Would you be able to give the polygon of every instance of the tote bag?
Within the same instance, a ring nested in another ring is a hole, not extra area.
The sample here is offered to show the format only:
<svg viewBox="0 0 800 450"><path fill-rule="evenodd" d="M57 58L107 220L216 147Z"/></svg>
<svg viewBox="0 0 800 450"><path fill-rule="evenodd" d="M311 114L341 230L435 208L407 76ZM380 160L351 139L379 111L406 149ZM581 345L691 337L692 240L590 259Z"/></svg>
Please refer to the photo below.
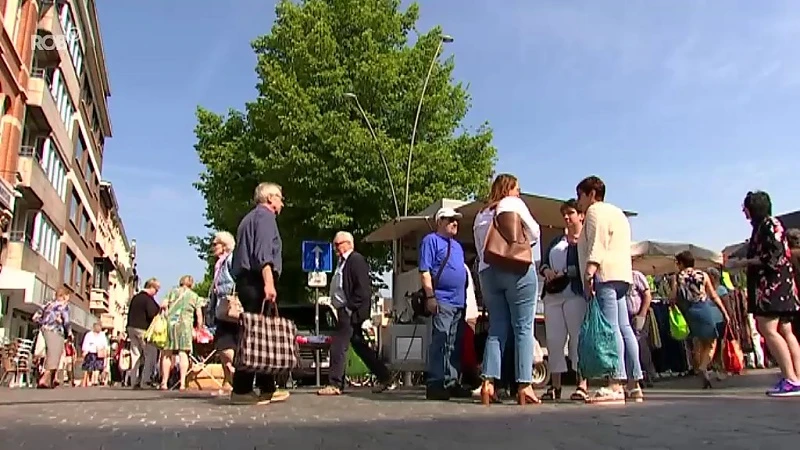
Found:
<svg viewBox="0 0 800 450"><path fill-rule="evenodd" d="M240 338L238 348L235 354L234 365L236 369L241 371L275 375L287 375L299 365L299 346L296 340L297 332L296 325L291 320L279 317L277 305L272 304L270 316L265 316L264 311L267 301L263 301L260 313L242 313L239 318L240 330Z"/></svg>
<svg viewBox="0 0 800 450"><path fill-rule="evenodd" d="M669 328L671 337L675 340L680 341L684 340L689 336L690 332L688 325L682 313L676 305L672 305L669 309Z"/></svg>
<svg viewBox="0 0 800 450"><path fill-rule="evenodd" d="M589 302L587 312L580 330L578 348L578 368L580 375L587 379L594 379L614 376L618 370L619 357L613 327L603 315L597 299L593 297Z"/></svg>
<svg viewBox="0 0 800 450"><path fill-rule="evenodd" d="M735 339L733 332L730 326L726 326L726 328L723 341L724 345L722 354L724 367L727 372L735 374L740 374L743 370L743 363L744 355L740 345L737 339Z"/></svg>

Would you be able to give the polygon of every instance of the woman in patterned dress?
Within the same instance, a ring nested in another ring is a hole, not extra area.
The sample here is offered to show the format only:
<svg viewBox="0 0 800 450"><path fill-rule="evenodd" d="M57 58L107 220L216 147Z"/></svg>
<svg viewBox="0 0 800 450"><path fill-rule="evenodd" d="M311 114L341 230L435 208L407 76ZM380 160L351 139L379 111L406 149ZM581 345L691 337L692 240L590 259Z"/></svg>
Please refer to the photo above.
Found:
<svg viewBox="0 0 800 450"><path fill-rule="evenodd" d="M671 303L678 304L685 317L691 335L692 366L703 382L703 388L708 389L712 388L709 369L716 351L717 343L724 331L725 323L730 323L730 316L712 283L710 276L703 271L694 268L695 259L691 252L685 251L675 255L676 264L678 271L672 291L673 295Z"/></svg>
<svg viewBox="0 0 800 450"><path fill-rule="evenodd" d="M164 300L161 307L166 313L168 324L168 339L166 347L162 350L161 371L162 379L160 389L167 390L173 360L176 354L179 358L180 384L180 390L184 390L186 377L189 366L188 354L192 350L193 342L193 327L195 316L199 327L203 328L203 317L200 298L192 289L195 280L187 274L180 279L179 286L171 291Z"/></svg>
<svg viewBox="0 0 800 450"><path fill-rule="evenodd" d="M771 353L781 369L782 377L774 387L767 391L767 395L779 397L790 396L800 396L800 345L792 330L792 320L797 316L800 306L791 259L791 253L782 223L772 216L772 206L769 194L757 191L747 193L743 203L743 211L753 228L746 258L729 260L729 267L747 267L748 310L755 316L758 330L764 338Z"/></svg>

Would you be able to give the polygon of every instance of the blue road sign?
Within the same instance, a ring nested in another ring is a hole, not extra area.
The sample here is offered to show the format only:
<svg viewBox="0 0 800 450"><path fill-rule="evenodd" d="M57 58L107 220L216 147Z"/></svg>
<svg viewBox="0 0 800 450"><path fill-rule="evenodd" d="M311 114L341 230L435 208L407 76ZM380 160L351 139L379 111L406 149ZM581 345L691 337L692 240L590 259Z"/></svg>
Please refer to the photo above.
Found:
<svg viewBox="0 0 800 450"><path fill-rule="evenodd" d="M333 248L331 242L319 241L302 241L302 270L305 272L333 272Z"/></svg>

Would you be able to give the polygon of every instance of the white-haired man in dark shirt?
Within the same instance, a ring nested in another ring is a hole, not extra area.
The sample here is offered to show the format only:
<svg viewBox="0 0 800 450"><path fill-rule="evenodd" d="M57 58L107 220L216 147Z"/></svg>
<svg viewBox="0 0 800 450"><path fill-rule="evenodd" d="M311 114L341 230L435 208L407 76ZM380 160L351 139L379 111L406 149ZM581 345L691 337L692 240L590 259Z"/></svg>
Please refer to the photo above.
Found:
<svg viewBox="0 0 800 450"><path fill-rule="evenodd" d="M277 299L276 282L282 270L282 243L276 219L284 207L282 189L278 184L263 182L256 187L254 198L256 205L242 220L239 225L236 238L237 244L233 253L231 272L236 282L236 291L245 313L261 313L264 300L269 304L263 313L268 314ZM290 394L286 391L276 391L275 376L238 370L233 375L231 402L237 404L264 404L286 400ZM257 395L253 389L254 381L259 390Z"/></svg>

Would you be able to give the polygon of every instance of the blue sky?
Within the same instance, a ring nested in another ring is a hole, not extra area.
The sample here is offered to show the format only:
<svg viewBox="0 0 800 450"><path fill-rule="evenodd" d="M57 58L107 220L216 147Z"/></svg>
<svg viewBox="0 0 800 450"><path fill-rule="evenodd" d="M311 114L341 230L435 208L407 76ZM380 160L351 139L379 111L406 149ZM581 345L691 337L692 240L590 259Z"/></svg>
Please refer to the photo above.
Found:
<svg viewBox="0 0 800 450"><path fill-rule="evenodd" d="M494 129L499 156L498 170L518 174L525 192L561 197L572 196L576 182L589 173L601 176L609 186L608 200L640 214L633 222L635 238L691 242L719 250L750 235L740 210L742 196L751 188L769 191L777 213L800 209L797 155L800 138L800 64L795 50L800 34L800 4L789 0L756 2L662 1L422 0L420 30L439 24L456 39L445 51L456 56L456 78L469 83L474 105L466 121L473 125L488 119ZM113 92L110 101L114 137L107 142L103 176L115 185L128 237L138 239L140 275L175 283L184 272L200 276L204 267L186 241L187 235L204 233L203 200L191 185L201 170L193 149L194 108L199 104L218 112L240 107L255 96L254 56L248 42L271 29L275 2L244 0L225 2L206 0L97 2Z"/></svg>

